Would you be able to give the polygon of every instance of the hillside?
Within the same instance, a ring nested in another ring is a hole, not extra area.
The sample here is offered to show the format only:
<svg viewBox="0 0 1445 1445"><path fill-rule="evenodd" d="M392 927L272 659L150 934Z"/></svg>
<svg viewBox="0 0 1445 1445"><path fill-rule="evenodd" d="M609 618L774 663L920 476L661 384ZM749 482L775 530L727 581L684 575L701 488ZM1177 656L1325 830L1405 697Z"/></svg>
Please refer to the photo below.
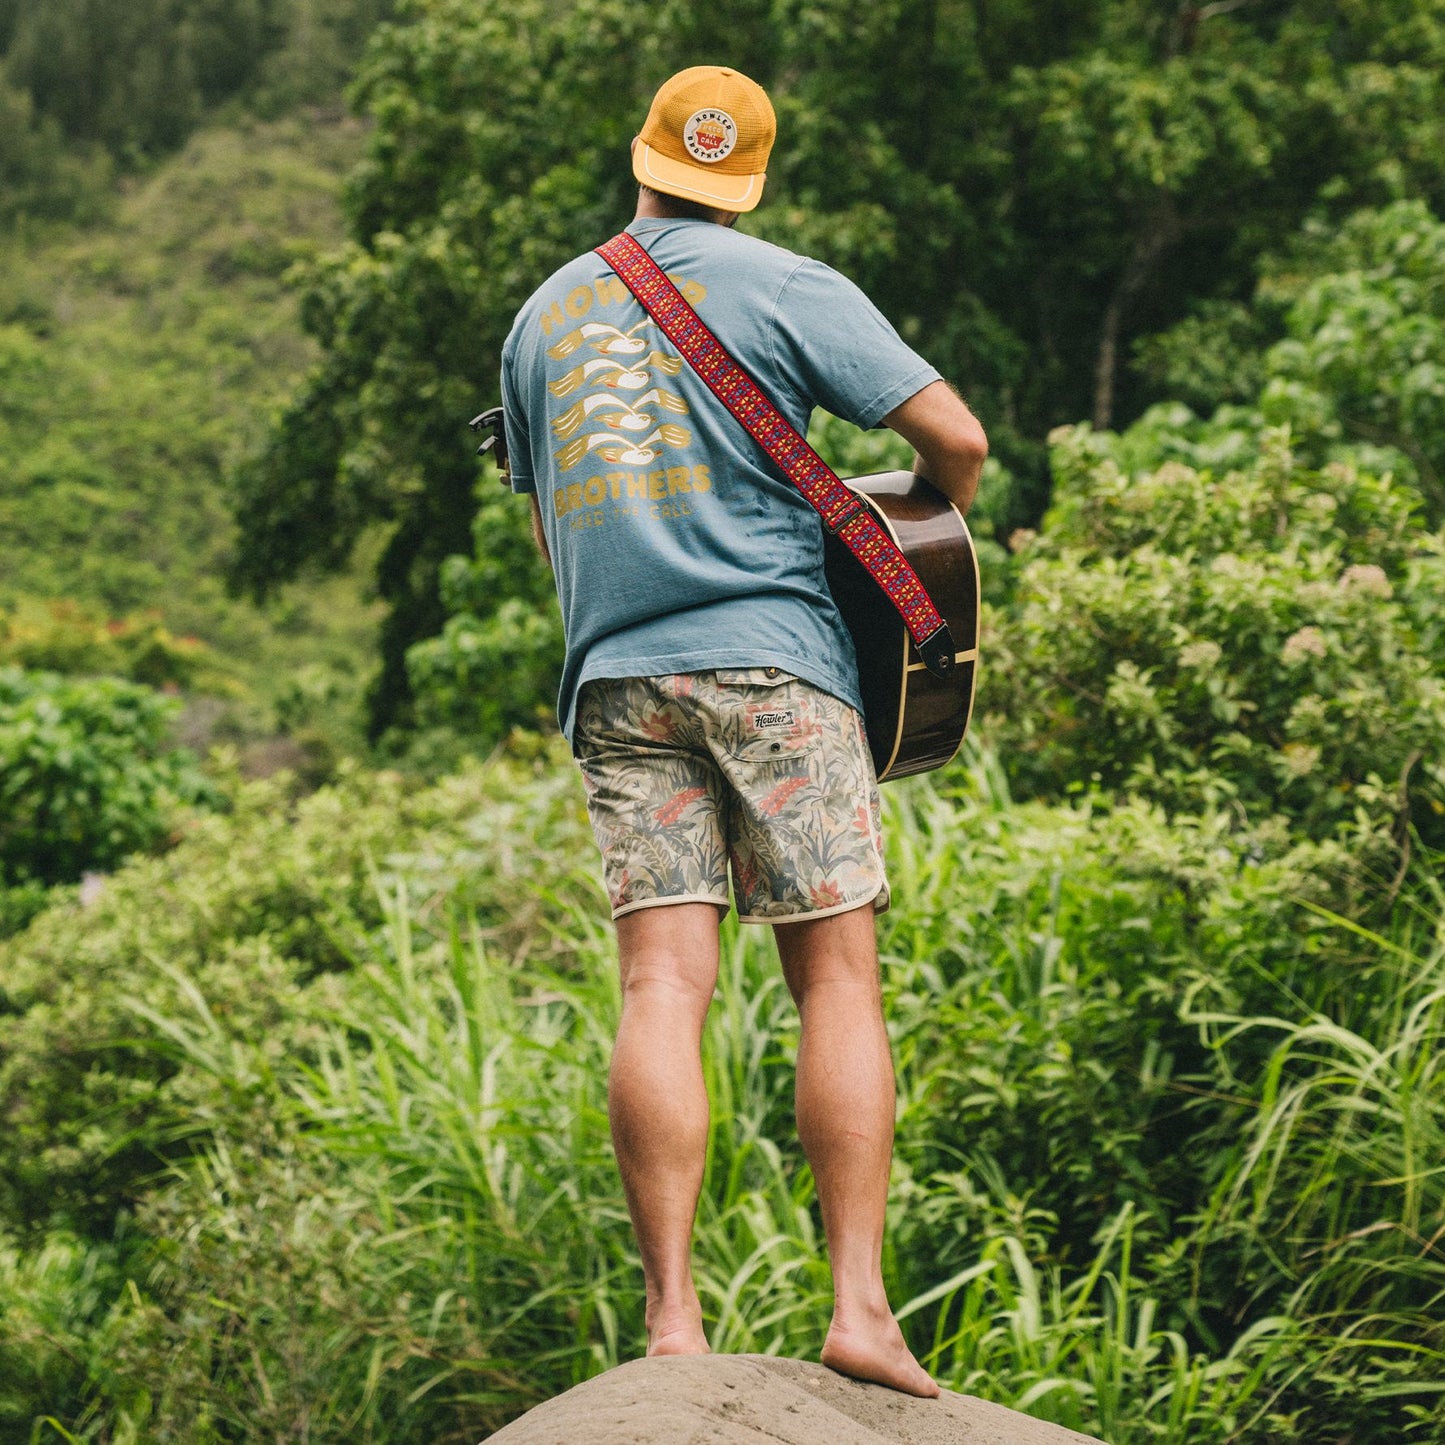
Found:
<svg viewBox="0 0 1445 1445"><path fill-rule="evenodd" d="M278 700L294 719L302 698L351 696L373 648L374 616L355 574L295 584L264 610L228 595L224 577L235 532L223 478L315 355L298 322L298 299L286 273L339 240L341 178L361 152L363 126L336 114L314 113L274 123L254 121L202 130L177 154L123 186L106 220L88 227L20 226L0 241L0 610L62 598L112 617L154 610L172 633L195 636L212 648L258 706L241 726L248 733L269 728ZM341 712L333 708L330 725L342 736Z"/></svg>

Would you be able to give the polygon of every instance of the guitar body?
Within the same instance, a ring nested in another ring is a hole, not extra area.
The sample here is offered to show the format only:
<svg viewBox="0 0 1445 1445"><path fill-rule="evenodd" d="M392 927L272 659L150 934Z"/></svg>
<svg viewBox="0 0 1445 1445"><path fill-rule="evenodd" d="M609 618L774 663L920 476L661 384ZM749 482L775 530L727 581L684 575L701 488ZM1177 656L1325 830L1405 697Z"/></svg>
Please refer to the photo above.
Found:
<svg viewBox="0 0 1445 1445"><path fill-rule="evenodd" d="M979 588L977 561L971 537L961 514L939 491L910 472L897 471L845 479L910 562L952 632L956 665L946 680L935 677L924 666L900 616L886 595L842 543L825 533L827 581L856 647L867 734L879 782L937 768L950 761L960 746L972 713L978 652Z"/></svg>

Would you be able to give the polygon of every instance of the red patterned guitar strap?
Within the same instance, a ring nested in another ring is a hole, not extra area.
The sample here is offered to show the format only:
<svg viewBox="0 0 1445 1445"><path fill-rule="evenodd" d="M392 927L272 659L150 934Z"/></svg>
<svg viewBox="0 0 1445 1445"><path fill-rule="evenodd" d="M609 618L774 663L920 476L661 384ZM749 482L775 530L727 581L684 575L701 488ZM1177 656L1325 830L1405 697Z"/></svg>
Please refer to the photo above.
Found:
<svg viewBox="0 0 1445 1445"><path fill-rule="evenodd" d="M898 611L930 672L947 677L954 665L954 644L947 626L912 566L874 517L736 363L646 251L631 235L623 232L596 249L708 387L757 442L819 514L826 530L839 539L868 571Z"/></svg>

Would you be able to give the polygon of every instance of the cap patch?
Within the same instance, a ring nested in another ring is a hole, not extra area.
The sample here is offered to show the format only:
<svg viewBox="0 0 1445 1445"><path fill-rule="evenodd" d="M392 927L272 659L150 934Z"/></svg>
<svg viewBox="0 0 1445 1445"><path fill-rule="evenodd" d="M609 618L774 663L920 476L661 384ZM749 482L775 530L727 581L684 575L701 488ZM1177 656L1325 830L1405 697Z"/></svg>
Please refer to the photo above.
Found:
<svg viewBox="0 0 1445 1445"><path fill-rule="evenodd" d="M696 160L709 164L723 160L734 150L738 139L737 125L732 116L725 111L713 107L696 111L688 120L683 128L683 141L687 150Z"/></svg>

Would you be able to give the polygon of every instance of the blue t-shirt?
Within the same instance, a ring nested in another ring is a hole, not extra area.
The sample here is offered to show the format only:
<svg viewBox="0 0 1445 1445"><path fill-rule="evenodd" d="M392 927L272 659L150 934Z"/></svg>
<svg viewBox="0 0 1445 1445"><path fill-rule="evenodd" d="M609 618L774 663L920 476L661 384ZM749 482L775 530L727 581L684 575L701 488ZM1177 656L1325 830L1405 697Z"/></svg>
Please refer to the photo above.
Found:
<svg viewBox="0 0 1445 1445"><path fill-rule="evenodd" d="M558 718L570 739L577 691L589 679L764 666L783 668L860 708L853 644L824 582L822 525L815 511L680 356L603 260L589 252L558 270L523 306L502 351L502 386L513 490L537 493L567 636ZM735 359L798 431L805 434L815 405L866 429L938 377L853 283L828 267L709 221L641 219L628 226Z"/></svg>

